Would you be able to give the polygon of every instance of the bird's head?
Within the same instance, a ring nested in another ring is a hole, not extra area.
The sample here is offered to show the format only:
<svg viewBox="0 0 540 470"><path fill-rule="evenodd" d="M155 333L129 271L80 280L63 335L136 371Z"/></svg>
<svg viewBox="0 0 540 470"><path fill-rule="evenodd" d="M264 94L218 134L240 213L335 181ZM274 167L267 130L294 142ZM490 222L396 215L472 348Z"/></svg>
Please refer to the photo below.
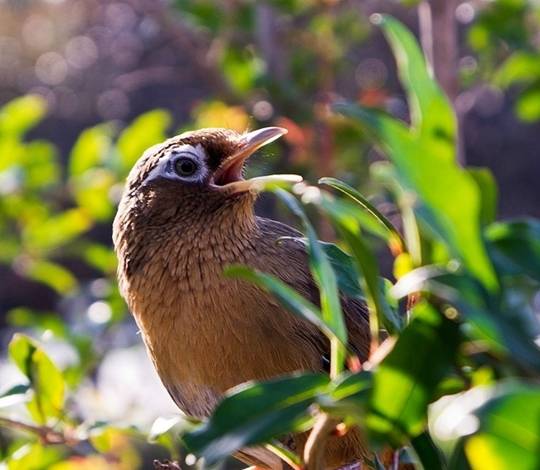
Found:
<svg viewBox="0 0 540 470"><path fill-rule="evenodd" d="M244 179L244 165L247 159L260 148L274 141L286 133L286 129L278 127L269 127L241 134L228 129L214 128L188 132L172 138L147 150L135 165L128 178L123 204L130 200L146 212L146 216L167 214L171 212L196 214L201 210L223 206L244 205L254 201L256 194L265 182L274 180L299 181L301 177L294 175L273 175Z"/></svg>

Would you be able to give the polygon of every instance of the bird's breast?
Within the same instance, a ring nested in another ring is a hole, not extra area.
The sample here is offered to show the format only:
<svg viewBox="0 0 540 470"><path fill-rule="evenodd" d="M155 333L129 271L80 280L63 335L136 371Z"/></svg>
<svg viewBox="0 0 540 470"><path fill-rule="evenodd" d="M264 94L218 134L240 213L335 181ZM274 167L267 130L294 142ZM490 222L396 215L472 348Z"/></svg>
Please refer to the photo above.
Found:
<svg viewBox="0 0 540 470"><path fill-rule="evenodd" d="M234 244L217 243L211 246L194 243L188 246L173 245L152 255L141 271L132 276L127 289L130 306L140 328L147 348L162 380L181 408L190 414L205 415L211 410L221 394L230 387L251 379L265 379L295 370L318 368L318 355L312 355L290 336L297 325L294 317L282 309L272 297L249 283L227 278L222 274L225 266L237 263L250 265L264 263L266 253L258 251L248 240Z"/></svg>

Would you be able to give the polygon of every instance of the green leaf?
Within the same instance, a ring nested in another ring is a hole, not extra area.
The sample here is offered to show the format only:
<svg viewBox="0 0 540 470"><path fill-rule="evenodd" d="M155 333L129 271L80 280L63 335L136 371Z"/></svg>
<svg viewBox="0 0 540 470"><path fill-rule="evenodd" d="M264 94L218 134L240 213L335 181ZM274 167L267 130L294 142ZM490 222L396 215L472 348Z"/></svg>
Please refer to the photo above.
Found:
<svg viewBox="0 0 540 470"><path fill-rule="evenodd" d="M524 121L531 123L540 120L540 86L532 86L525 90L524 90L518 98L515 106L517 115Z"/></svg>
<svg viewBox="0 0 540 470"><path fill-rule="evenodd" d="M479 189L481 197L481 203L480 218L482 225L486 225L495 221L497 215L498 197L498 188L494 177L491 171L487 168L468 168L467 170L474 179Z"/></svg>
<svg viewBox="0 0 540 470"><path fill-rule="evenodd" d="M39 345L27 336L20 334L15 334L9 345L9 354L12 360L23 374L27 377L34 392L34 398L26 405L32 417L38 424L46 424L50 418L60 418L63 413L65 384L61 373Z"/></svg>
<svg viewBox="0 0 540 470"><path fill-rule="evenodd" d="M450 401L437 419L434 428L446 432L451 431L454 435L463 436L462 445L458 446L456 453L461 454L461 459L465 457L472 470L482 470L487 468L494 470L502 470L510 468L517 470L531 470L540 468L540 426L540 387L535 383L512 382L511 381L492 387L478 387L467 392ZM445 422L454 424L454 428L448 431L444 426ZM452 459L459 462L460 456L456 455ZM452 466L454 470L464 467Z"/></svg>
<svg viewBox="0 0 540 470"><path fill-rule="evenodd" d="M349 246L357 269L362 275L359 279L360 286L365 294L370 312L376 314L376 319L370 318L370 325L372 329L372 334L378 334L377 324L381 323L391 332L399 331L401 327L401 320L387 302L384 294L385 290L384 282L379 275L377 261L373 253L363 238L358 219L341 203L328 195L323 193L320 199L313 201L318 205L328 214Z"/></svg>
<svg viewBox="0 0 540 470"><path fill-rule="evenodd" d="M521 51L513 53L503 64L496 73L494 77L495 84L506 88L518 82L525 83L530 83L536 81L540 75L540 56L536 53Z"/></svg>
<svg viewBox="0 0 540 470"><path fill-rule="evenodd" d="M365 413L372 385L372 373L367 371L362 372L353 374L345 373L332 383L328 393L318 397L317 402L322 410L334 417L343 420L349 424L355 423L361 426L365 424Z"/></svg>
<svg viewBox="0 0 540 470"><path fill-rule="evenodd" d="M422 465L425 470L444 470L448 468L448 464L443 453L441 451L435 444L427 430L417 436L411 439L411 444Z"/></svg>
<svg viewBox="0 0 540 470"><path fill-rule="evenodd" d="M434 399L436 388L454 362L460 339L458 324L447 319L431 305L424 301L414 306L412 319L408 326L404 329L391 352L385 358L374 373L369 415L366 421L368 428L376 438L382 438L398 445L406 442L408 438L420 435L424 430L428 404Z"/></svg>
<svg viewBox="0 0 540 470"><path fill-rule="evenodd" d="M200 428L184 436L184 440L189 450L205 458L207 464L211 465L225 458L243 447L265 442L288 433L305 430L313 420L307 410L319 394L325 391L329 383L329 378L324 374L297 374L291 377L281 378L261 383L248 383L232 389L219 404L207 423Z"/></svg>
<svg viewBox="0 0 540 470"><path fill-rule="evenodd" d="M171 117L170 113L164 110L157 109L141 115L122 132L119 137L117 143L117 149L120 155L120 166L123 173L127 175L135 163L144 152L148 148L165 140L166 136L166 131L171 123Z"/></svg>
<svg viewBox="0 0 540 470"><path fill-rule="evenodd" d="M27 384L19 384L0 394L0 409L13 406L22 403L28 402L30 398L29 392L30 388Z"/></svg>
<svg viewBox="0 0 540 470"><path fill-rule="evenodd" d="M389 237L385 238L393 245L398 245L401 251L406 251L404 242L399 232L389 220L385 216L380 213L376 207L372 205L369 201L356 190L345 183L334 178L330 178L326 177L319 180L319 184L327 185L337 190L346 195L358 204L374 218L388 233Z"/></svg>
<svg viewBox="0 0 540 470"><path fill-rule="evenodd" d="M489 226L486 230L486 237L497 265L503 273L512 274L525 274L540 282L540 220L530 218L516 221L495 223Z"/></svg>
<svg viewBox="0 0 540 470"><path fill-rule="evenodd" d="M61 449L60 446L49 446L47 447L38 442L38 443L29 442L19 447L9 455L6 462L7 464L6 470L40 470L53 468L55 463L61 460L65 453L65 450Z"/></svg>
<svg viewBox="0 0 540 470"><path fill-rule="evenodd" d="M71 177L79 176L86 171L102 164L110 152L112 147L112 141L111 137L113 128L109 123L104 123L85 130L80 134L71 151L69 159L69 172Z"/></svg>
<svg viewBox="0 0 540 470"><path fill-rule="evenodd" d="M435 267L423 267L415 270L403 277L393 288L393 295L399 298L414 292L426 292L455 307L458 311L467 321L466 332L471 336L482 341L496 357L505 356L511 361L536 372L540 371L540 350L535 343L535 332L531 330L530 325L519 316L501 310L500 299L490 297L479 282L470 276L450 273Z"/></svg>
<svg viewBox="0 0 540 470"><path fill-rule="evenodd" d="M245 266L234 265L227 267L224 271L224 275L232 277L246 280L260 287L273 294L280 303L290 312L309 321L318 327L329 339L335 336L330 326L325 322L319 309L314 305L285 283L275 276L254 270Z"/></svg>
<svg viewBox="0 0 540 470"><path fill-rule="evenodd" d="M455 255L461 259L469 270L477 276L490 290L496 290L498 283L481 237L480 230L481 201L478 187L472 176L455 162L455 116L435 81L429 75L419 49L412 35L396 20L383 16L382 27L395 52L402 83L407 90L412 111L413 126L410 130L402 123L380 112L349 104L336 105L336 110L359 121L374 137L382 149L395 164L398 176L404 186L418 196L419 202L416 212L432 229L440 235Z"/></svg>
<svg viewBox="0 0 540 470"><path fill-rule="evenodd" d="M46 251L61 247L89 229L91 225L91 221L86 212L80 209L70 209L49 218L46 221L34 220L26 226L23 232L24 243L32 250Z"/></svg>
<svg viewBox="0 0 540 470"><path fill-rule="evenodd" d="M41 259L42 260L30 261L24 268L24 273L31 279L44 283L61 294L65 294L71 291L77 287L77 280L70 271L58 264Z"/></svg>
<svg viewBox="0 0 540 470"><path fill-rule="evenodd" d="M318 239L314 229L296 198L286 191L278 188L275 192L287 205L292 212L301 219L306 231L308 242L308 250L311 272L316 282L320 292L321 310L323 319L343 345L347 345L347 331L342 312L336 276L329 260L321 244Z"/></svg>
<svg viewBox="0 0 540 470"><path fill-rule="evenodd" d="M113 172L104 168L94 168L86 170L83 174L71 179L70 183L73 190L75 200L80 208L93 218L100 221L107 221L111 219L115 211L115 204L111 198L111 189L117 180Z"/></svg>
<svg viewBox="0 0 540 470"><path fill-rule="evenodd" d="M335 272L339 290L350 297L362 299L364 298L363 292L358 282L359 274L353 261L352 257L342 250L335 244L319 241ZM308 245L308 240L305 238L293 238L299 242ZM284 240L292 237L283 237Z"/></svg>
<svg viewBox="0 0 540 470"><path fill-rule="evenodd" d="M418 133L422 139L428 142L431 148L431 153L439 159L453 161L455 157L455 143L457 124L455 114L449 101L428 69L424 56L414 36L402 23L388 15L380 15L378 23L391 47L397 63L400 81L407 93L409 105L411 109L411 124L414 132Z"/></svg>
<svg viewBox="0 0 540 470"><path fill-rule="evenodd" d="M0 110L0 135L7 135L19 138L38 123L43 117L46 111L46 104L45 99L37 95L27 95L22 97L14 99L3 106Z"/></svg>
<svg viewBox="0 0 540 470"><path fill-rule="evenodd" d="M19 161L24 168L24 183L26 188L33 189L37 189L46 188L58 184L60 178L61 170L57 158L57 152L54 146L46 141L35 140L26 144L24 154Z"/></svg>

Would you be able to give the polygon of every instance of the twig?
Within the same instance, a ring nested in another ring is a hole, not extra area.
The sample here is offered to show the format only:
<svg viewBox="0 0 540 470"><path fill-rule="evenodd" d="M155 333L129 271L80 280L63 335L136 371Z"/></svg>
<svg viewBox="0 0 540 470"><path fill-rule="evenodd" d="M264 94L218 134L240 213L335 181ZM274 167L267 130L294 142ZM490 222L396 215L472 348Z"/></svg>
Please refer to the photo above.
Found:
<svg viewBox="0 0 540 470"><path fill-rule="evenodd" d="M0 426L8 428L15 429L34 434L38 436L43 445L58 445L62 444L71 446L75 446L76 444L80 443L80 439L68 435L54 430L47 426L36 426L24 423L0 416Z"/></svg>
<svg viewBox="0 0 540 470"><path fill-rule="evenodd" d="M317 419L313 428L306 442L304 450L304 461L306 470L325 470L325 451L327 442L332 432L335 429L337 422L325 413L321 413Z"/></svg>

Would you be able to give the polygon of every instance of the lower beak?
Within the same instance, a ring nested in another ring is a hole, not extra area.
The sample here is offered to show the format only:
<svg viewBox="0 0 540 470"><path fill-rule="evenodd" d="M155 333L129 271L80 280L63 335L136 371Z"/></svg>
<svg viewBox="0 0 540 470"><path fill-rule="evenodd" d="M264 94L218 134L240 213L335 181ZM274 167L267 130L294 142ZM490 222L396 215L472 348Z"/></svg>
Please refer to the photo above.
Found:
<svg viewBox="0 0 540 470"><path fill-rule="evenodd" d="M276 140L288 132L286 129L278 127L268 127L250 132L243 136L243 142L238 151L226 159L216 171L214 175L214 183L223 189L227 189L231 194L253 190L259 191L263 189L265 185L271 183L275 184L281 182L289 183L302 181L302 177L295 175L271 175L253 178L248 180L243 179L242 172L245 161L260 148Z"/></svg>

